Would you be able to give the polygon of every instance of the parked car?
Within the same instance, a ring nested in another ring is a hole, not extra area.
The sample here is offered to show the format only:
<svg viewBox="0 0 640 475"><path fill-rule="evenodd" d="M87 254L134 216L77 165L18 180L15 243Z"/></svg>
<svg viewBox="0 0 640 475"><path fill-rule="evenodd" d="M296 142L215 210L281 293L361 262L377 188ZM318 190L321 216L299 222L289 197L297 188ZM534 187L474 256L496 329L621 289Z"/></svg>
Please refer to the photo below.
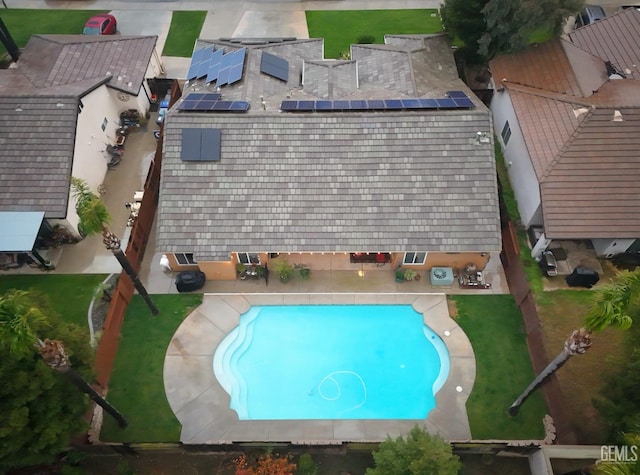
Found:
<svg viewBox="0 0 640 475"><path fill-rule="evenodd" d="M621 6L617 9L617 12L621 12L622 11L630 8L634 8L638 10L640 10L640 4L631 4L627 5L623 5Z"/></svg>
<svg viewBox="0 0 640 475"><path fill-rule="evenodd" d="M576 16L575 28L579 28L593 23L606 17L606 14L602 6L598 5L585 5L584 9Z"/></svg>
<svg viewBox="0 0 640 475"><path fill-rule="evenodd" d="M99 14L90 18L85 25L82 35L112 35L116 33L117 29L117 22L115 17L110 14Z"/></svg>
<svg viewBox="0 0 640 475"><path fill-rule="evenodd" d="M555 256L551 250L546 250L543 254L539 264L542 270L546 275L550 277L558 275L557 261Z"/></svg>
<svg viewBox="0 0 640 475"><path fill-rule="evenodd" d="M192 291L199 290L205 285L206 277L204 273L200 271L185 271L179 273L176 278L175 284L178 292L188 292Z"/></svg>

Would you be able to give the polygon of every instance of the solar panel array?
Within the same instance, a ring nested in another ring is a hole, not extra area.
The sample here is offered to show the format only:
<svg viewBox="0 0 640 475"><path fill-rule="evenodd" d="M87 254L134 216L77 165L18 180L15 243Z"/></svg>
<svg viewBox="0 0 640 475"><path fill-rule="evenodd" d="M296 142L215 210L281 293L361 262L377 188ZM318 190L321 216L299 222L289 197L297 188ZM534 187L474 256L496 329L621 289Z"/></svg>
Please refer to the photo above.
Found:
<svg viewBox="0 0 640 475"><path fill-rule="evenodd" d="M221 129L208 129L186 128L182 129L181 154L181 160L186 161L219 161L221 149Z"/></svg>
<svg viewBox="0 0 640 475"><path fill-rule="evenodd" d="M205 77L207 84L215 81L218 86L235 83L242 78L246 49L244 48L224 54L223 49L215 50L213 46L209 46L194 52L187 75L187 82Z"/></svg>
<svg viewBox="0 0 640 475"><path fill-rule="evenodd" d="M369 111L374 110L378 111L401 110L444 110L467 109L475 107L473 101L462 91L450 91L446 93L448 97L435 99L420 99L416 98L406 99L354 100L320 100L316 101L308 100L288 100L282 101L280 110L290 112L302 112L345 111Z"/></svg>
<svg viewBox="0 0 640 475"><path fill-rule="evenodd" d="M260 70L261 72L286 82L288 81L289 69L289 65L288 61L275 55L262 51Z"/></svg>
<svg viewBox="0 0 640 475"><path fill-rule="evenodd" d="M196 111L200 112L205 111L217 111L244 112L249 110L250 104L248 101L221 101L221 93L191 93L186 96L178 106L178 110L185 111Z"/></svg>

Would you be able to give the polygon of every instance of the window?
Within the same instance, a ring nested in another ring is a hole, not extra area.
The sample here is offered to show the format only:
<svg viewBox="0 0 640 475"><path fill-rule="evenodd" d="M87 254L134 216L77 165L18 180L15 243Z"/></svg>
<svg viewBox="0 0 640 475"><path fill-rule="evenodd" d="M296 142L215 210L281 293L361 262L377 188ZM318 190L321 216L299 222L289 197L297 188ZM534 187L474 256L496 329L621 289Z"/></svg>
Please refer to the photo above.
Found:
<svg viewBox="0 0 640 475"><path fill-rule="evenodd" d="M505 146L507 145L510 138L511 134L510 126L508 121L506 121L504 126L501 132L501 136L504 144Z"/></svg>
<svg viewBox="0 0 640 475"><path fill-rule="evenodd" d="M107 118L104 118L102 123L101 128L103 132L106 130L106 125L107 127L108 122Z"/></svg>
<svg viewBox="0 0 640 475"><path fill-rule="evenodd" d="M248 265L255 264L260 264L260 259L258 254L254 253L237 253L238 262Z"/></svg>
<svg viewBox="0 0 640 475"><path fill-rule="evenodd" d="M196 264L196 261L194 260L193 253L174 253L176 259L179 265L192 265Z"/></svg>
<svg viewBox="0 0 640 475"><path fill-rule="evenodd" d="M404 255L403 264L408 265L419 265L424 264L427 254L426 252L406 252Z"/></svg>

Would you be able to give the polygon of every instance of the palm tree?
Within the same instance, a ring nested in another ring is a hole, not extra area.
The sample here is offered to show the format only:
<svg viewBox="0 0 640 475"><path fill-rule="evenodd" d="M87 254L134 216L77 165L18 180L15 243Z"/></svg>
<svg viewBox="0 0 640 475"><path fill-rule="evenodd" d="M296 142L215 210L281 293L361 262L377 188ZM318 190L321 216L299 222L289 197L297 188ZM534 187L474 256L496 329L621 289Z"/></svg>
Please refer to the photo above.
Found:
<svg viewBox="0 0 640 475"><path fill-rule="evenodd" d="M109 414L115 418L121 428L125 428L128 424L124 417L108 402L95 391L78 372L73 369L62 342L48 339L42 340L37 336L37 330L49 325L46 315L33 301L28 292L20 290L12 290L0 297L0 345L7 347L10 354L20 357L29 356L36 348L47 365L64 375L69 381L85 393Z"/></svg>
<svg viewBox="0 0 640 475"><path fill-rule="evenodd" d="M632 318L629 314L634 300L640 293L640 269L630 272L624 272L617 274L612 283L599 289L594 292L589 310L585 318L583 327L573 331L570 337L565 341L564 348L532 382L509 408L509 414L513 416L517 415L519 408L529 396L574 355L584 354L592 344L591 336L594 331L600 331L610 326L622 329L628 329L632 324Z"/></svg>
<svg viewBox="0 0 640 475"><path fill-rule="evenodd" d="M160 312L153 302L121 248L121 243L118 237L108 229L108 225L111 217L105 205L99 197L94 193L90 189L84 180L72 177L71 184L73 191L73 195L76 200L76 210L80 220L78 227L80 232L85 235L89 235L101 233L103 238L103 242L106 248L111 251L133 283L135 288L142 297L154 316Z"/></svg>

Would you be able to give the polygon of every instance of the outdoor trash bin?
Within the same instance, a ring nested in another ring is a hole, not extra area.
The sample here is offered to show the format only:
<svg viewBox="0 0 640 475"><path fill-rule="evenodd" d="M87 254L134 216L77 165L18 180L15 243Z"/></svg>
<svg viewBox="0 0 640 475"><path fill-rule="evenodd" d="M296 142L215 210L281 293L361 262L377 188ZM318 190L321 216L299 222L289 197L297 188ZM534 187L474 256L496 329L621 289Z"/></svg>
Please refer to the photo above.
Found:
<svg viewBox="0 0 640 475"><path fill-rule="evenodd" d="M599 274L595 270L585 267L576 267L571 274L566 277L567 284L571 287L583 287L590 288L594 286L599 280Z"/></svg>
<svg viewBox="0 0 640 475"><path fill-rule="evenodd" d="M185 271L179 273L176 278L175 284L178 292L186 292L198 290L202 288L206 280L206 277L204 273L200 271Z"/></svg>

